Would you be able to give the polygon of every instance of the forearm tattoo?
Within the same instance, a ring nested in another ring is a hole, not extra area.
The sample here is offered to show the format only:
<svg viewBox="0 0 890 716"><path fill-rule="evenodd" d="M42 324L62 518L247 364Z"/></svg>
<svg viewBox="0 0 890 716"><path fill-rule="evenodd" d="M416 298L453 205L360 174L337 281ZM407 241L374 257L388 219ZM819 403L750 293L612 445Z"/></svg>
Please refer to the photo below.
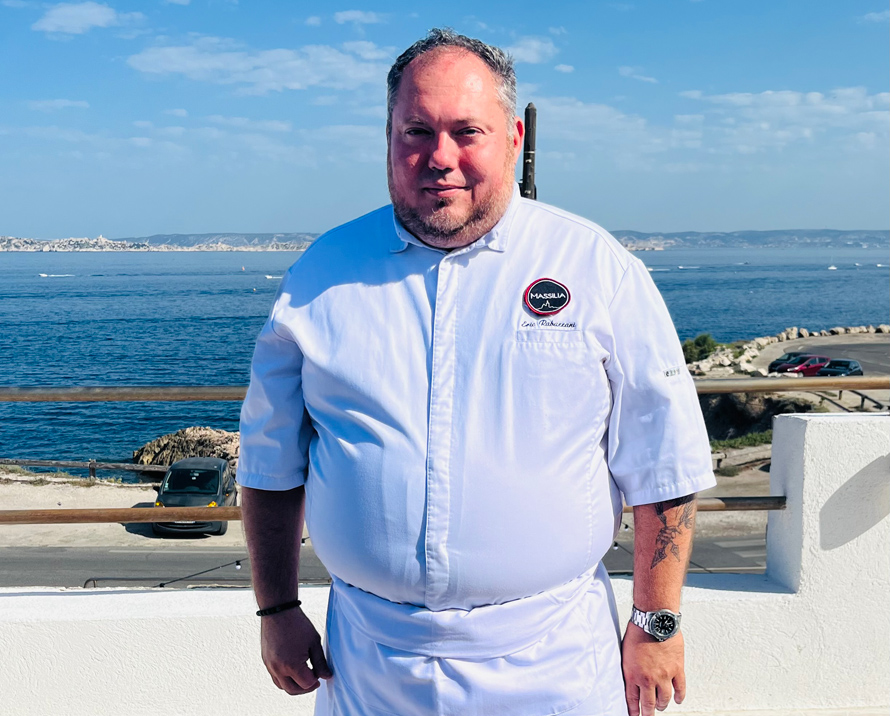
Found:
<svg viewBox="0 0 890 716"><path fill-rule="evenodd" d="M656 537L656 547L650 570L667 558L668 550L679 561L681 560L680 549L675 540L681 533L683 529L692 530L694 526L695 500L697 496L693 494L668 501L655 503L654 507L658 518L662 523L662 527ZM676 525L668 525L667 511L682 506Z"/></svg>

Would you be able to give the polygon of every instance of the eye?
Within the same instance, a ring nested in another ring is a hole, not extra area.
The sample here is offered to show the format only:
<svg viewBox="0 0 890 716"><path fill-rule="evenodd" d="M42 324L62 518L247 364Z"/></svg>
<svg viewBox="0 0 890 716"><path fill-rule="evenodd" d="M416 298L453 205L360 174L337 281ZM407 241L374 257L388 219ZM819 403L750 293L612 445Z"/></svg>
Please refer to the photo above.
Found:
<svg viewBox="0 0 890 716"><path fill-rule="evenodd" d="M429 130L419 127L410 127L405 130L405 134L408 136L425 136L429 134Z"/></svg>

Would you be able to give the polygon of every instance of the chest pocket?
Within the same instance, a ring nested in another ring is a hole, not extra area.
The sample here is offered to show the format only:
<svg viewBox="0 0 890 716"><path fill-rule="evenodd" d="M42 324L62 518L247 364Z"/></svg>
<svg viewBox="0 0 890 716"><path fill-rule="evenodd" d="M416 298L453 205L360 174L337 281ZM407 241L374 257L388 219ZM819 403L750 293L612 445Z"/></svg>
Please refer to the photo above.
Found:
<svg viewBox="0 0 890 716"><path fill-rule="evenodd" d="M584 344L584 336L582 332L578 330L554 329L521 329L516 331L516 343L521 344L538 344L542 343L547 344L567 345Z"/></svg>

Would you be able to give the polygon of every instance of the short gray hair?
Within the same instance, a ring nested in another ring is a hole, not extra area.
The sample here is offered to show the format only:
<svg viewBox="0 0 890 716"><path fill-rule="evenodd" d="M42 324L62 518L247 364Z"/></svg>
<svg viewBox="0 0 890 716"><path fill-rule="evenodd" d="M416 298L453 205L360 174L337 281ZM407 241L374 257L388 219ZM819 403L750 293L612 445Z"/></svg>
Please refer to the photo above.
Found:
<svg viewBox="0 0 890 716"><path fill-rule="evenodd" d="M503 107L509 125L516 109L516 79L513 60L511 56L498 47L486 44L479 40L457 33L450 28L433 28L428 32L427 36L413 44L398 57L390 69L387 78L387 135L391 130L392 113L404 71L411 62L423 54L439 48L458 48L474 54L485 63L495 77L499 102Z"/></svg>

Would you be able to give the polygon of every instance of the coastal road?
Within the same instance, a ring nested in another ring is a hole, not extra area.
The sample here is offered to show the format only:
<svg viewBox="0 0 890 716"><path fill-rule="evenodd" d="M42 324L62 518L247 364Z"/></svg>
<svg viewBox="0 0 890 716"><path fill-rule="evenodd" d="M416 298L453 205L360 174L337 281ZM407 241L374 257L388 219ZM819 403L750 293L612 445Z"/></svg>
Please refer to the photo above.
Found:
<svg viewBox="0 0 890 716"><path fill-rule="evenodd" d="M800 341L793 341L788 343L799 343L804 345L806 350L814 354L828 356L834 359L844 359L857 360L862 366L864 375L890 375L890 336L887 341L870 343L835 342L828 343L823 339L807 339Z"/></svg>
<svg viewBox="0 0 890 716"><path fill-rule="evenodd" d="M834 336L802 338L769 345L762 350L760 356L753 362L756 367L763 367L787 351L803 351L836 359L850 359L860 361L865 375L890 375L890 334L847 334Z"/></svg>
<svg viewBox="0 0 890 716"><path fill-rule="evenodd" d="M0 587L48 586L53 587L82 587L88 579L96 578L99 587L149 587L176 580L169 588L184 588L191 585L249 586L249 562L245 548L210 547L165 549L161 547L145 548L118 547L0 547ZM689 572L715 571L762 572L765 567L765 538L762 534L739 537L721 537L696 539ZM619 540L618 549L610 550L605 559L609 572L624 573L632 571L632 543L628 540ZM301 552L301 581L317 582L329 580L328 575L309 544ZM192 579L181 579L206 570L213 570ZM239 571L232 563L241 559L242 567Z"/></svg>

